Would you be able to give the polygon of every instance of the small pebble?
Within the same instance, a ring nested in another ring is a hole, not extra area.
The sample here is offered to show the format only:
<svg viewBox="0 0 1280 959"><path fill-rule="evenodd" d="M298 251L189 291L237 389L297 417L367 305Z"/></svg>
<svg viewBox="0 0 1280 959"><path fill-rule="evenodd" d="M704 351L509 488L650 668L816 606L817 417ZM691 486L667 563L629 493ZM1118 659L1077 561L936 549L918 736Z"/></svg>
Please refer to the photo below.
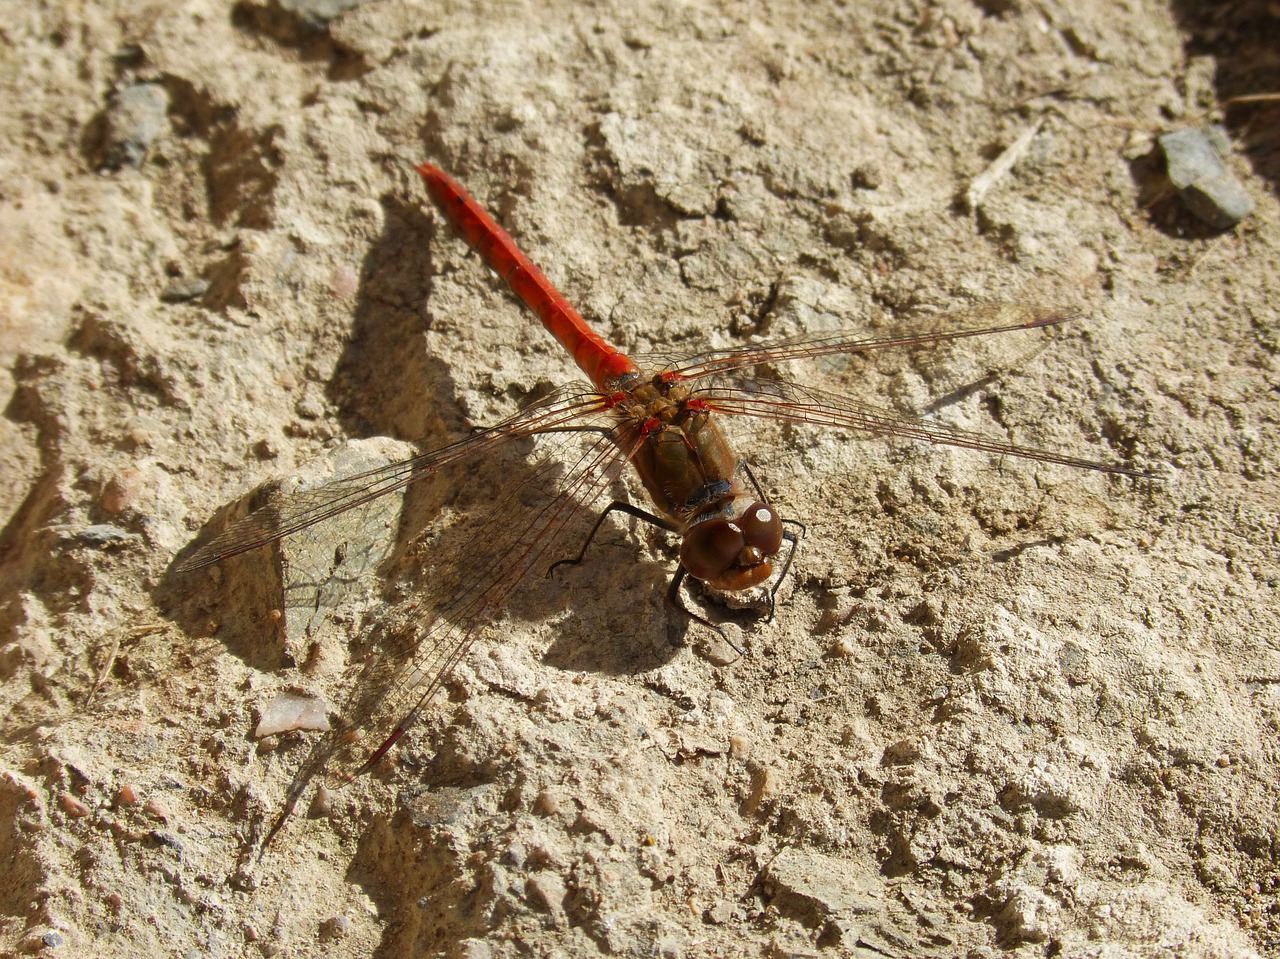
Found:
<svg viewBox="0 0 1280 959"><path fill-rule="evenodd" d="M345 915L340 915L331 918L321 923L319 930L322 938L333 939L345 937L349 930L350 926L350 921Z"/></svg>
<svg viewBox="0 0 1280 959"><path fill-rule="evenodd" d="M83 545L99 549L122 544L134 538L132 534L126 530L110 524L95 524L79 531L75 536L75 541Z"/></svg>
<svg viewBox="0 0 1280 959"><path fill-rule="evenodd" d="M113 515L119 514L133 505L142 489L143 475L141 471L134 469L125 469L111 476L105 484L99 497L99 505L107 513Z"/></svg>
<svg viewBox="0 0 1280 959"><path fill-rule="evenodd" d="M1185 128L1159 137L1159 144L1166 160L1168 177L1190 211L1201 220L1217 229L1228 229L1253 212L1254 204L1241 183L1235 178L1222 161L1222 157L1230 153L1230 144L1219 128L1211 126Z"/></svg>
<svg viewBox="0 0 1280 959"><path fill-rule="evenodd" d="M89 815L91 811L89 806L77 798L68 793L63 793L60 798L60 803L65 812L72 816L79 818Z"/></svg>
<svg viewBox="0 0 1280 959"><path fill-rule="evenodd" d="M331 815L333 811L333 798L332 791L326 786L322 784L318 787L311 806L311 815L315 817L325 817Z"/></svg>
<svg viewBox="0 0 1280 959"><path fill-rule="evenodd" d="M42 941L45 946L51 948L60 947L63 943L63 938L57 931L48 931L42 937Z"/></svg>
<svg viewBox="0 0 1280 959"><path fill-rule="evenodd" d="M141 165L149 148L168 128L167 112L169 105L169 98L164 88L157 84L136 84L119 90L112 98L106 114L105 158L107 166L114 169L127 165L137 168Z"/></svg>
<svg viewBox="0 0 1280 959"><path fill-rule="evenodd" d="M178 278L169 282L159 295L162 302L171 303L187 302L201 297L211 288L208 280L197 278Z"/></svg>
<svg viewBox="0 0 1280 959"><path fill-rule="evenodd" d="M183 845L180 839L172 833L161 830L153 830L150 835L160 845L170 848L179 853L183 852Z"/></svg>
<svg viewBox="0 0 1280 959"><path fill-rule="evenodd" d="M123 784L118 791L118 800L121 805L133 805L137 802L137 798L134 788L129 784Z"/></svg>

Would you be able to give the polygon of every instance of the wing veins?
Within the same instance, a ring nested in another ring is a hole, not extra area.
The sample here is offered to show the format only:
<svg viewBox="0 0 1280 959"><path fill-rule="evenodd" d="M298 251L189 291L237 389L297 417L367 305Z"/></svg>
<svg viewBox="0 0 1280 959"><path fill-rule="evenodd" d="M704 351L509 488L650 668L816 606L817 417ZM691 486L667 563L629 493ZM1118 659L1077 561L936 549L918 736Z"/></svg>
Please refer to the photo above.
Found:
<svg viewBox="0 0 1280 959"><path fill-rule="evenodd" d="M861 337L848 331L802 336L777 342L705 352L668 371L686 379L695 379L737 371L768 363L782 363L830 355L851 354L898 347L932 346L957 340L1000 333L1051 327L1068 322L1081 316L1077 310L1009 304L992 304L931 318L934 323L953 322L954 328L939 330L902 330L889 335Z"/></svg>
<svg viewBox="0 0 1280 959"><path fill-rule="evenodd" d="M560 430L582 421L583 416L606 408L600 395L574 387L569 396L562 391L504 421L456 442L406 460L340 478L314 489L284 495L283 502L269 503L227 526L222 532L175 567L180 572L198 569L265 545L405 487L447 466L483 451L498 440L522 438L544 432Z"/></svg>
<svg viewBox="0 0 1280 959"><path fill-rule="evenodd" d="M365 702L347 716L346 730L360 733L359 742L344 744L341 765L354 767L353 775L381 754L390 739L371 752L355 755L360 745L371 740L377 726L394 719L395 725L386 729L393 740L406 731L447 680L458 663L466 656L483 626L541 559L560 543L575 516L598 498L628 459L611 436L602 436L591 444L571 467L572 479L524 521L502 532L499 550L510 544L524 544L518 551L506 554L502 566L472 584L463 594L436 608L429 624L411 630L413 635L392 644L385 654L404 658L371 697L364 689ZM490 522L503 515L503 507L515 501L545 471L559 464L553 455L546 455L528 481L509 491L490 511Z"/></svg>
<svg viewBox="0 0 1280 959"><path fill-rule="evenodd" d="M925 421L828 392L792 384L776 384L777 392L786 397L784 402L735 390L712 388L697 391L699 396L706 399L715 410L730 414L805 423L813 425L849 428L875 434L887 434L1000 455L1009 455L1067 466L1140 478L1149 478L1151 474L1114 464L1091 460L1000 440L975 431Z"/></svg>

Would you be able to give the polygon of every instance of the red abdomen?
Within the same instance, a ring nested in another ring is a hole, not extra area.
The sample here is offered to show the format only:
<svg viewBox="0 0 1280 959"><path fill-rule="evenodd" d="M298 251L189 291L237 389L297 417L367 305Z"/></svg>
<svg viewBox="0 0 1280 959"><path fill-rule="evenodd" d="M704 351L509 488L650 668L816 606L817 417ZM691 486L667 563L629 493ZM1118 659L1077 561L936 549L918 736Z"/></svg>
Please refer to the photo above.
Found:
<svg viewBox="0 0 1280 959"><path fill-rule="evenodd" d="M537 315L543 324L570 354L600 392L610 392L619 380L638 371L630 359L599 336L555 288L546 277L518 248L513 240L461 186L444 172L428 162L416 167L425 182L429 195L458 232L489 266L503 278L525 305Z"/></svg>

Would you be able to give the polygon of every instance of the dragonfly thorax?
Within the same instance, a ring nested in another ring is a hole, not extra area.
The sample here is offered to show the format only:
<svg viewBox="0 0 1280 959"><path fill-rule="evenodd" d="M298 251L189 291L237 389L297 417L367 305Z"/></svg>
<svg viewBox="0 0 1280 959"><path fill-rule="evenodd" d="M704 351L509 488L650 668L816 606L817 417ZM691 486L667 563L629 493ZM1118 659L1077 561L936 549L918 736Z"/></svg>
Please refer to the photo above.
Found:
<svg viewBox="0 0 1280 959"><path fill-rule="evenodd" d="M682 530L681 563L690 575L716 588L731 591L745 590L768 579L772 572L771 558L781 549L783 523L772 508L742 493L742 464L716 423L711 407L675 375L659 373L615 401L613 408L621 422L616 441L626 449L656 508Z"/></svg>

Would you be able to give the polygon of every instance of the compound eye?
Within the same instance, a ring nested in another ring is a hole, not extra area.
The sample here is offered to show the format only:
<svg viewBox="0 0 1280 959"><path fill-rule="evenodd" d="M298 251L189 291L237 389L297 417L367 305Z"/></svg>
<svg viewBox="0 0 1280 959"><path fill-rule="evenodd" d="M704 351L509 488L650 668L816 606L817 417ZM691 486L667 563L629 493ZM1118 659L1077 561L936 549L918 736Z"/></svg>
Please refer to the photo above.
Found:
<svg viewBox="0 0 1280 959"><path fill-rule="evenodd" d="M707 520L694 526L686 533L681 548L681 562L689 574L700 580L707 581L718 577L733 565L746 544L743 534L735 525L723 520Z"/></svg>
<svg viewBox="0 0 1280 959"><path fill-rule="evenodd" d="M742 530L746 543L760 551L763 556L772 556L780 550L783 536L783 526L778 514L764 503L756 502L749 507L738 521L738 525Z"/></svg>

